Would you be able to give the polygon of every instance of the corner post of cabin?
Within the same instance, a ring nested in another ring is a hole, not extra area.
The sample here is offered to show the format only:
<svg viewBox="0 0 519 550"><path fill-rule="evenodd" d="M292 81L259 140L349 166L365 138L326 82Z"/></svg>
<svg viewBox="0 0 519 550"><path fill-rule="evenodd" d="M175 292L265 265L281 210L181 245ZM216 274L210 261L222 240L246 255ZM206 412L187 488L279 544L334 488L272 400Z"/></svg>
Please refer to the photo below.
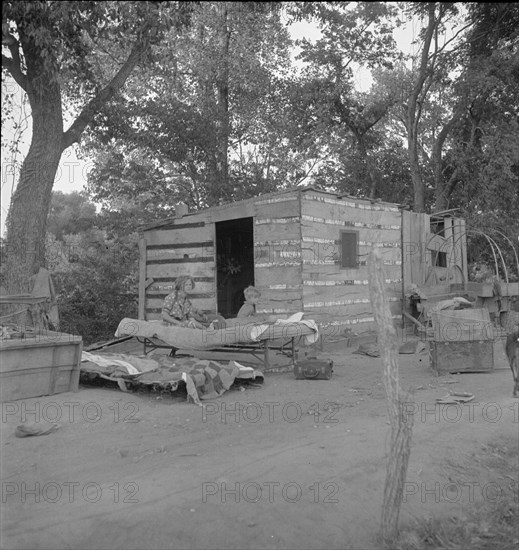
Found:
<svg viewBox="0 0 519 550"><path fill-rule="evenodd" d="M143 234L141 232L139 235L139 285L138 292L139 296L138 301L138 318L144 321L145 317L145 301L146 267L147 256L146 245L146 241Z"/></svg>
<svg viewBox="0 0 519 550"><path fill-rule="evenodd" d="M405 314L407 307L406 299L405 295L406 279L406 267L405 263L406 247L405 239L404 218L404 206L399 206L401 219L400 220L401 227L400 230L400 249L401 271L401 302L402 310L401 327L404 332L405 329Z"/></svg>

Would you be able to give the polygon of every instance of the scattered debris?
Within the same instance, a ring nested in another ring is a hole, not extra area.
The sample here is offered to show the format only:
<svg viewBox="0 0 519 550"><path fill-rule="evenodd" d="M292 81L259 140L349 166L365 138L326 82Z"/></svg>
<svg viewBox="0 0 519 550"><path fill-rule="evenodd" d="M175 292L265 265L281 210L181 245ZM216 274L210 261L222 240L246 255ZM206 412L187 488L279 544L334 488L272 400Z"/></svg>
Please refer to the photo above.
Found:
<svg viewBox="0 0 519 550"><path fill-rule="evenodd" d="M373 357L378 357L380 356L380 352L376 344L372 344L368 343L366 344L361 344L357 350L352 353L357 354L362 354L367 355Z"/></svg>
<svg viewBox="0 0 519 550"><path fill-rule="evenodd" d="M427 347L424 342L418 340L415 341L411 341L407 342L400 346L399 350L399 354L417 354L421 353L425 351Z"/></svg>
<svg viewBox="0 0 519 550"><path fill-rule="evenodd" d="M466 392L451 392L442 398L437 398L436 401L437 404L457 404L470 402L474 399L474 395L470 393Z"/></svg>
<svg viewBox="0 0 519 550"><path fill-rule="evenodd" d="M25 423L17 426L15 432L15 436L20 438L34 436L47 435L52 433L58 430L61 426L58 424L52 424L45 422L39 423Z"/></svg>
<svg viewBox="0 0 519 550"><path fill-rule="evenodd" d="M473 304L465 298L461 297L453 297L455 298L440 301L435 304L427 313L427 317L432 317L433 313L436 313L440 311L451 310L458 310L462 309L473 308Z"/></svg>

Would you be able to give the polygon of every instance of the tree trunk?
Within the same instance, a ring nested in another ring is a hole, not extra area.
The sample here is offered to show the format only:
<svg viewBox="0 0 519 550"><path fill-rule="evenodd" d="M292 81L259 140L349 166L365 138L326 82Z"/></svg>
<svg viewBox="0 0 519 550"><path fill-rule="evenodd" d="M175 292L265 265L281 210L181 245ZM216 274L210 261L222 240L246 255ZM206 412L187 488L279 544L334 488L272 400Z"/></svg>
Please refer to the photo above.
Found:
<svg viewBox="0 0 519 550"><path fill-rule="evenodd" d="M413 210L416 212L425 212L425 187L420 173L419 164L418 144L419 134L419 124L421 117L423 104L430 86L434 67L434 55L432 60L429 59L432 39L437 25L435 14L436 7L436 3L428 3L425 8L427 14L428 20L424 36L420 62L417 72L417 77L408 103L407 112L408 150L411 176L413 185L414 197L414 203Z"/></svg>
<svg viewBox="0 0 519 550"><path fill-rule="evenodd" d="M419 158L417 148L417 142L413 131L410 131L408 141L408 151L410 166L410 170L413 187L414 198L413 211L422 213L425 212L425 193L424 186L420 172L419 163Z"/></svg>
<svg viewBox="0 0 519 550"><path fill-rule="evenodd" d="M364 140L364 134L359 134L358 132L354 132L357 142L357 150L363 165L363 183L367 191L368 190L370 199L375 199L377 191L379 176L378 171L372 158L368 153Z"/></svg>
<svg viewBox="0 0 519 550"><path fill-rule="evenodd" d="M365 166L366 178L366 186L369 191L369 199L375 199L380 178L380 174L371 155L368 153L364 139L364 133L359 135L356 135L358 144L358 150Z"/></svg>
<svg viewBox="0 0 519 550"><path fill-rule="evenodd" d="M45 240L47 219L51 198L51 192L63 149L63 124L59 84L37 85L33 82L29 82L27 91L31 105L33 124L30 148L22 166L16 190L12 197L6 225L7 229L7 251L5 260L6 274L6 287L10 294L29 292L29 278L45 265Z"/></svg>
<svg viewBox="0 0 519 550"><path fill-rule="evenodd" d="M450 119L444 125L439 133L433 146L432 157L434 180L436 200L434 210L436 212L440 212L449 208L450 197L456 186L458 170L456 167L451 174L448 181L445 181L444 172L443 157L442 153L444 144L449 134L459 121L464 111L466 110L468 101L466 97L460 100ZM468 146L472 146L474 137L473 131Z"/></svg>
<svg viewBox="0 0 519 550"><path fill-rule="evenodd" d="M216 154L218 171L220 175L220 187L223 192L223 198L229 198L232 191L229 187L228 162L228 157L229 135L230 131L229 124L229 59L230 31L228 23L228 7L226 2L222 2L219 7L220 13L219 43L220 51L220 65L217 80L218 131L218 140Z"/></svg>
<svg viewBox="0 0 519 550"><path fill-rule="evenodd" d="M7 232L6 254L2 261L4 269L4 283L8 293L12 294L29 292L29 278L45 265L45 242L47 221L54 181L63 151L77 141L100 107L121 88L148 46L147 37L141 38L136 42L127 59L107 85L88 102L68 130L64 133L61 97L60 76L56 68L57 63L48 52L45 56L32 36L25 36L20 27L20 45L12 36L9 42L12 59L3 58L3 63L16 81L28 96L33 124L30 148L22 166L16 190L12 197L6 222ZM22 67L19 45L23 48L25 67Z"/></svg>

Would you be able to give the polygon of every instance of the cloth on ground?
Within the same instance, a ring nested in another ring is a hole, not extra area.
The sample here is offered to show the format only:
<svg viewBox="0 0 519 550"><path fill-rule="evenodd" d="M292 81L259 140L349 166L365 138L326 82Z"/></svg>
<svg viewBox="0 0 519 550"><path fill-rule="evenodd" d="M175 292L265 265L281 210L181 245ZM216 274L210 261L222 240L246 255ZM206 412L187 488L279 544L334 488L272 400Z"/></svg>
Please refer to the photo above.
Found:
<svg viewBox="0 0 519 550"><path fill-rule="evenodd" d="M377 345L375 344L368 343L364 344L361 344L357 350L352 353L356 354L360 354L367 355L373 357L380 357L380 352Z"/></svg>
<svg viewBox="0 0 519 550"><path fill-rule="evenodd" d="M87 361L105 369L102 373L113 375L114 373L129 374L135 375L158 369L157 361L142 358L125 354L113 354L107 355L93 354L84 350L82 353L82 361Z"/></svg>
<svg viewBox="0 0 519 550"><path fill-rule="evenodd" d="M188 357L171 357L163 355L154 355L152 359L144 359L140 357L122 354L103 354L95 355L83 351L82 356L81 372L86 373L94 373L103 378L117 382L122 388L127 381L139 384L161 386L175 392L178 388L180 381L185 383L188 395L195 403L202 405L201 400L205 400L217 398L230 388L237 378L254 379L263 382L263 374L249 367L245 367L234 361L230 361L228 365L224 366L212 360L204 360Z"/></svg>
<svg viewBox="0 0 519 550"><path fill-rule="evenodd" d="M60 424L44 421L42 422L28 422L17 426L15 432L15 436L19 438L34 436L47 435L53 433L61 427Z"/></svg>

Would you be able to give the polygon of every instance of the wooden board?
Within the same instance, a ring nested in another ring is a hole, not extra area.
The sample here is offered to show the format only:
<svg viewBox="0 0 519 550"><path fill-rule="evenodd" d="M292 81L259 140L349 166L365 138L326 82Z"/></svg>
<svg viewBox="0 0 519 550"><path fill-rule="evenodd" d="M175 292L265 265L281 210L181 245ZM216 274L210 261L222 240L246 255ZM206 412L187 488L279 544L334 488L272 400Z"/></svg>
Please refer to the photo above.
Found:
<svg viewBox="0 0 519 550"><path fill-rule="evenodd" d="M299 241L280 240L279 241L261 242L254 243L254 258L255 264L260 266L264 264L282 264L288 261L300 264L301 262L301 247Z"/></svg>
<svg viewBox="0 0 519 550"><path fill-rule="evenodd" d="M43 335L32 338L5 340L0 341L0 398L2 402L54 394L71 391L78 392L80 365L83 338L63 333L48 332Z"/></svg>
<svg viewBox="0 0 519 550"><path fill-rule="evenodd" d="M255 219L276 218L299 217L300 213L299 199L298 194L289 194L267 199L258 198L254 205L254 213Z"/></svg>
<svg viewBox="0 0 519 550"><path fill-rule="evenodd" d="M203 242L212 239L212 235L207 224L202 221L194 223L179 223L177 228L159 229L148 230L143 233L148 245L154 246L157 245L169 245L173 243L180 243Z"/></svg>
<svg viewBox="0 0 519 550"><path fill-rule="evenodd" d="M147 246L147 264L150 265L157 263L164 263L169 262L173 263L179 261L181 262L186 259L199 258L208 258L212 259L214 255L214 246L212 241L197 243L185 243L181 245L169 245Z"/></svg>
<svg viewBox="0 0 519 550"><path fill-rule="evenodd" d="M411 240L411 226L410 219L411 213L406 210L402 210L402 226L401 231L402 253L401 262L402 260L402 282L403 292L405 293L413 281L412 276L412 272L411 251L412 247ZM411 314L412 310L410 301L406 300L404 305L405 311Z"/></svg>
<svg viewBox="0 0 519 550"><path fill-rule="evenodd" d="M357 269L341 268L337 265L305 265L303 267L303 284L313 285L317 286L354 285L368 286L367 267L363 266ZM385 266L386 277L385 282L389 285L401 285L401 266Z"/></svg>
<svg viewBox="0 0 519 550"><path fill-rule="evenodd" d="M322 239L326 242L335 242L339 237L341 230L351 230L359 232L359 241L366 241L370 243L392 243L395 248L398 248L397 244L400 240L400 226L390 227L390 225L381 228L358 226L346 219L341 219L337 218L331 219L320 218L312 215L312 216L303 216L301 220L303 243L308 239ZM370 222L358 222L367 226Z"/></svg>
<svg viewBox="0 0 519 550"><path fill-rule="evenodd" d="M457 218L453 218L452 225L453 237L452 260L459 267L463 277L463 283L468 281L466 250L466 244L465 225L464 220Z"/></svg>
<svg viewBox="0 0 519 550"><path fill-rule="evenodd" d="M432 327L434 334L434 340L438 342L446 342L450 343L459 342L493 341L494 337L493 325L490 321L490 317L488 309L484 308L471 308L459 310L445 310L437 312L431 312Z"/></svg>
<svg viewBox="0 0 519 550"><path fill-rule="evenodd" d="M146 269L146 241L141 233L139 240L139 276L138 299L138 315L139 319L145 319L145 313Z"/></svg>
<svg viewBox="0 0 519 550"><path fill-rule="evenodd" d="M500 288L501 296L511 297L514 296L519 296L519 283L515 282L509 283L504 282L500 282L499 284Z"/></svg>
<svg viewBox="0 0 519 550"><path fill-rule="evenodd" d="M305 314L305 317L313 320L318 324L322 338L337 336L344 334L348 330L359 334L374 331L376 327L373 313L368 311L364 314L352 315L335 315L331 316L326 313L319 313ZM401 321L401 314L393 314L393 320L396 326L400 325Z"/></svg>
<svg viewBox="0 0 519 550"><path fill-rule="evenodd" d="M174 282L165 283L154 282L147 288L147 298L153 298L160 297L164 298L174 290ZM214 296L216 288L214 282L195 282L195 286L193 290L190 294L190 298Z"/></svg>
<svg viewBox="0 0 519 550"><path fill-rule="evenodd" d="M164 301L163 298L153 298L147 297L146 302L146 319L151 319L149 314L153 313L158 315L158 318L161 318L161 313ZM205 311L215 312L215 296L212 297L190 298L192 303L195 308Z"/></svg>
<svg viewBox="0 0 519 550"><path fill-rule="evenodd" d="M462 268L464 276L464 281L467 282L468 280L468 268L467 249L466 226L466 220L458 218L457 221L459 225L459 234L461 246L461 256Z"/></svg>
<svg viewBox="0 0 519 550"><path fill-rule="evenodd" d="M341 199L312 192L312 193L302 193L301 210L303 215L311 212L318 216L323 215L332 214L342 218L345 214L349 220L360 221L370 221L373 223L386 223L396 219L396 223L400 224L401 215L397 206L388 204L373 204L367 201L347 199ZM382 220L382 222L376 222L376 220Z"/></svg>
<svg viewBox="0 0 519 550"><path fill-rule="evenodd" d="M402 250L406 285L413 284L420 286L424 284L427 276L429 263L427 258L426 239L427 232L430 231L430 217L426 214L403 211L403 235Z"/></svg>
<svg viewBox="0 0 519 550"><path fill-rule="evenodd" d="M254 242L257 243L283 241L291 241L300 242L300 231L299 217L289 218L282 218L281 221L273 222L269 222L269 217L254 220Z"/></svg>
<svg viewBox="0 0 519 550"><path fill-rule="evenodd" d="M189 275L196 279L206 277L204 278L213 277L214 279L215 271L215 267L213 263L207 262L192 262L190 263L166 264L148 265L146 270L147 278L151 278L155 280L164 278L175 279L180 276L185 275Z"/></svg>
<svg viewBox="0 0 519 550"><path fill-rule="evenodd" d="M340 255L340 245L338 240L324 242L311 242L304 240L301 247L302 253L303 263L311 265L328 264L334 264L339 265ZM399 241L384 242L374 241L365 241L359 238L358 243L359 265L366 264L368 255L373 246L382 249L382 253L385 260L397 261L401 264L401 253Z"/></svg>

